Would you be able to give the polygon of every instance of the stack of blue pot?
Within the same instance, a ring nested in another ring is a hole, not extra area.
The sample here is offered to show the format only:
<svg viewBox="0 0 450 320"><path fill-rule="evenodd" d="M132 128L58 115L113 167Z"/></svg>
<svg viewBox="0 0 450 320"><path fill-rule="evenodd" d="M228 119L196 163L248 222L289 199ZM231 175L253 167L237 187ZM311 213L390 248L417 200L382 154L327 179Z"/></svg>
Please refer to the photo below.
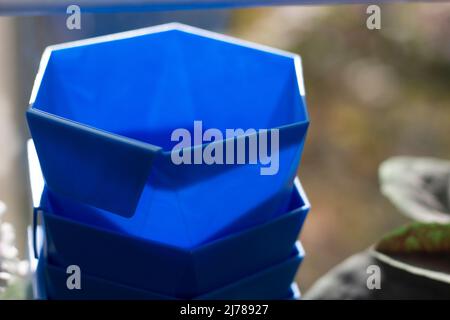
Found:
<svg viewBox="0 0 450 320"><path fill-rule="evenodd" d="M27 114L27 119L45 181L45 187L34 213L42 218L45 241L39 253L38 282L48 299L288 299L296 296L293 280L304 253L297 238L310 206L296 175L309 122L305 104L300 58L296 55L179 24L167 24L154 27L48 47L44 53ZM75 288L68 285L68 267L81 272L81 285Z"/></svg>

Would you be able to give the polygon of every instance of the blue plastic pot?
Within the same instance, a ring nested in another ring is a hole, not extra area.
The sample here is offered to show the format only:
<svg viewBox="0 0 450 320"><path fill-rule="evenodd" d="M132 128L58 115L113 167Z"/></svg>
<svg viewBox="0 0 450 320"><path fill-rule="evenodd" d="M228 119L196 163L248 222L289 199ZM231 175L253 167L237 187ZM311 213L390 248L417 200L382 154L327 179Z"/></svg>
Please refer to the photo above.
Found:
<svg viewBox="0 0 450 320"><path fill-rule="evenodd" d="M155 294L141 290L113 283L112 285L119 289L114 291L111 295L111 299L137 299L160 300L171 300L171 298L167 296ZM38 263L38 267L33 276L33 281L35 282L36 288L35 299L40 300L48 300L45 280L46 276L45 271L46 266L45 259L41 258ZM296 283L294 281L289 288L288 293L280 297L276 297L275 299L288 300L299 300L301 297L300 291ZM63 281L63 276L67 278L67 274L63 275L63 270L59 267L51 267L55 272L55 276L59 277L59 281ZM105 282L111 284L110 282L93 277L96 279L91 281L92 277L88 276L89 282L97 280L98 284L97 288L100 288ZM107 295L105 294L101 296L106 299Z"/></svg>
<svg viewBox="0 0 450 320"><path fill-rule="evenodd" d="M295 277L299 266L303 259L305 254L300 242L297 242L293 253L290 258L272 267L270 267L258 273L249 276L225 287L198 297L195 299L206 300L219 300L223 299L240 300L278 299L285 294Z"/></svg>
<svg viewBox="0 0 450 320"><path fill-rule="evenodd" d="M81 275L81 290L69 290L66 283L68 276L65 269L48 263L44 257L40 257L38 265L37 280L40 294L40 298L54 300L83 299L117 299L162 300L172 300L176 298L158 294L138 288L124 285L116 282L106 280L83 273L83 268ZM258 300L286 298L286 292L290 292L291 288L291 283L304 256L303 248L297 243L294 250L288 259L250 276L246 277L227 286L201 296L196 297L193 299L204 300L246 300L253 299Z"/></svg>
<svg viewBox="0 0 450 320"><path fill-rule="evenodd" d="M294 281L291 285L291 286L287 295L286 298L282 299L283 300L300 300L301 298L301 293L299 289L297 284Z"/></svg>
<svg viewBox="0 0 450 320"><path fill-rule="evenodd" d="M184 248L190 248L227 234L268 220L275 215L285 211L300 158L309 121L305 104L300 58L295 55L179 24L170 24L50 47L45 50L32 96L27 118L48 188L57 197L67 198L92 207L93 214L101 217L114 228L120 227L124 233ZM260 132L225 139L226 129L279 129L278 169L271 175L261 175L270 165L263 165L259 159L255 165L245 159L245 164L173 164L171 152L183 150L183 154L202 152L217 147L237 163L237 154L228 151L227 146L237 148L242 142L248 159L250 141L263 139L264 134ZM225 138L209 142L192 140L190 146L176 147L177 142L170 141L174 129L184 128L193 136L194 121L202 121L203 130L216 128Z"/></svg>
<svg viewBox="0 0 450 320"><path fill-rule="evenodd" d="M220 287L286 259L290 254L310 207L310 205L297 178L291 197L288 211L266 223L222 238L194 249L183 249L135 237L127 236L115 231L110 231L103 227L103 222L99 217L83 211L75 211L76 216L63 217L48 212L59 212L61 205L69 205L69 203L56 204L48 193L43 192L41 208L36 208L35 212L42 212L45 233L44 254L51 264L58 266L77 264L89 274L105 279L113 279L117 282L176 297L187 298L193 297ZM73 218L84 219L84 223L76 222ZM231 260L239 263L229 264Z"/></svg>

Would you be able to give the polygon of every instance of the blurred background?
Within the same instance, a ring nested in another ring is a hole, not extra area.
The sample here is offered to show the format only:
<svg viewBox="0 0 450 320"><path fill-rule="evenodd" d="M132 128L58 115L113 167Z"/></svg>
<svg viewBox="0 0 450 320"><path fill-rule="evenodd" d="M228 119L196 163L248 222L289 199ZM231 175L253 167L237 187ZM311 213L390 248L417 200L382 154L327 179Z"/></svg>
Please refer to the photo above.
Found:
<svg viewBox="0 0 450 320"><path fill-rule="evenodd" d="M417 3L381 5L381 30L366 29L366 5L349 5L306 7L284 7L237 10L211 10L113 14L82 14L80 30L67 30L65 16L29 17L0 17L0 199L9 207L5 218L16 226L20 256L26 257L25 230L30 221L31 214L25 144L28 134L24 115L42 51L48 45L66 41L168 22L177 21L229 34L248 40L299 53L302 57L311 125L299 175L312 204L312 209L303 230L302 240L308 254L296 278L303 292L321 275L351 254L369 246L384 233L406 221L379 192L377 169L383 160L394 155L430 156L450 159L450 3Z"/></svg>

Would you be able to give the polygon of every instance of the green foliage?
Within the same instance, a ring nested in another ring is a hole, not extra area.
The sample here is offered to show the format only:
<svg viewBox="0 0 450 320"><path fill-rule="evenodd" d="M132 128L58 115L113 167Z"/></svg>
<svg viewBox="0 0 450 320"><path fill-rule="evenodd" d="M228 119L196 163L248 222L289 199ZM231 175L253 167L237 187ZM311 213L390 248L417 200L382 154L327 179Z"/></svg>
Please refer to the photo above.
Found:
<svg viewBox="0 0 450 320"><path fill-rule="evenodd" d="M450 224L440 224L434 223L430 224L420 223L415 223L401 227L391 232L383 237L376 247L377 250L384 253L431 253L450 254Z"/></svg>

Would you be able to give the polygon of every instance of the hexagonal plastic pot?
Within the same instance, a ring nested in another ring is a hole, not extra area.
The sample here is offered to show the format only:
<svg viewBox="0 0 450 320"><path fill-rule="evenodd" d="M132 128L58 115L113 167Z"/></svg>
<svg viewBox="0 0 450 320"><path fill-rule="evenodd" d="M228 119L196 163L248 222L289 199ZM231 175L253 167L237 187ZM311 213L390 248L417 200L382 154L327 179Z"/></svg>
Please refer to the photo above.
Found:
<svg viewBox="0 0 450 320"><path fill-rule="evenodd" d="M148 300L173 300L177 298L160 294L96 277L83 273L81 279L81 290L70 290L67 286L67 274L65 268L55 266L50 263L42 256L39 260L37 274L38 291L41 299L62 300L84 299L88 300L97 299L119 299ZM195 297L196 300L267 300L286 298L286 292L292 291L291 283L304 256L304 252L300 242L297 242L291 255L288 259L259 272L248 276L224 287L201 296Z"/></svg>
<svg viewBox="0 0 450 320"><path fill-rule="evenodd" d="M293 282L290 287L288 293L283 300L300 300L301 298L301 294L300 290L295 282Z"/></svg>
<svg viewBox="0 0 450 320"><path fill-rule="evenodd" d="M62 217L49 213L48 208L52 207L52 211L59 211L48 194L44 191L41 208L35 208L35 212L42 211L45 235L43 253L50 263L56 266L64 266L77 263L84 272L105 279L113 279L120 283L179 298L190 298L214 290L286 259L290 254L310 207L307 199L297 179L292 193L289 211L264 224L256 226L214 241L194 249L182 249L156 242L129 236L100 227L103 223L95 220L95 215L84 215L87 220L83 223L74 221L72 217ZM234 265L229 261L240 261Z"/></svg>
<svg viewBox="0 0 450 320"><path fill-rule="evenodd" d="M273 215L284 211L290 196L293 181L301 155L309 121L305 105L301 65L299 56L183 25L169 24L150 28L48 47L44 53L31 98L27 118L48 188L57 196L67 197L76 202L88 205L109 224L121 226L126 233L184 248L190 248L237 230L266 221ZM176 165L172 160L172 154L194 154L209 151L220 160L220 152L213 154L212 149L224 151L223 158L237 163L236 148L243 145L247 164L184 164ZM272 153L272 163L263 164L269 157L258 158L257 164L249 164L250 141L264 142L264 134L258 129L279 129L279 152ZM217 128L225 138L206 142L193 136L194 121L201 121L203 130ZM190 146L180 147L170 138L175 129L187 129L193 138ZM226 139L225 129L257 130ZM276 175L261 175L270 166Z"/></svg>

